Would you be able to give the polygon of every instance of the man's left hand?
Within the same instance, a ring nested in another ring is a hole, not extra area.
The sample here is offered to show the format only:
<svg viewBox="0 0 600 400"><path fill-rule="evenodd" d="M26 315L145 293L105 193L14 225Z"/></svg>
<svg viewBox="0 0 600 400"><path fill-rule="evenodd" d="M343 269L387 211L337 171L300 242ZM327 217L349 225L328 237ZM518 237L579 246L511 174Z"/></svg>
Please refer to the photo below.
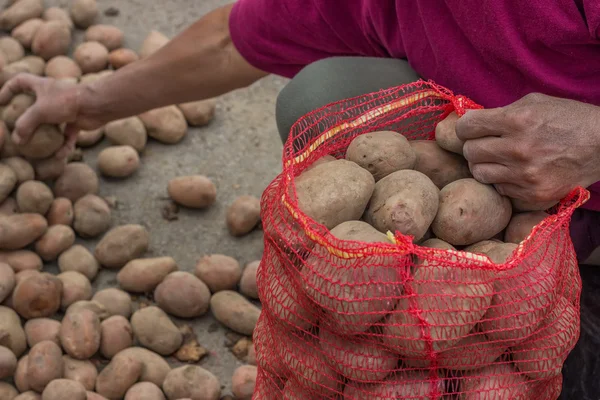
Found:
<svg viewBox="0 0 600 400"><path fill-rule="evenodd" d="M587 187L600 179L600 107L579 102L535 93L528 95L506 107L480 110L471 110L458 120L456 127L457 136L465 142L463 152L475 179L483 183L494 184L501 194L529 202L559 201L577 186Z"/></svg>

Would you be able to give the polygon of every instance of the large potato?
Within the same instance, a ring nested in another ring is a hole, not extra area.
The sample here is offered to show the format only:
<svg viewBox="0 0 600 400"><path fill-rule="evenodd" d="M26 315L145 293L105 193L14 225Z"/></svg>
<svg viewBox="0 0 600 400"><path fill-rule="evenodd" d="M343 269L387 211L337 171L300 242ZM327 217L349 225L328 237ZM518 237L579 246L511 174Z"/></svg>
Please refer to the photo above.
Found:
<svg viewBox="0 0 600 400"><path fill-rule="evenodd" d="M58 257L58 264L60 271L64 273L71 271L77 272L83 275L89 280L93 280L97 275L99 267L99 263L89 251L84 246L76 244L65 251Z"/></svg>
<svg viewBox="0 0 600 400"><path fill-rule="evenodd" d="M105 135L114 145L128 145L134 148L139 152L143 151L147 142L147 134L145 126L139 117L134 116L113 121L108 123L105 127Z"/></svg>
<svg viewBox="0 0 600 400"><path fill-rule="evenodd" d="M335 325L339 333L355 334L365 332L373 323L382 318L395 307L397 299L402 290L402 279L397 265L401 259L379 255L344 259L332 254L325 247L317 246L307 260L301 274L305 276L305 290L307 295L323 308L329 324ZM357 241L363 243L389 243L388 237L363 221L348 221L337 226L331 230L331 235L340 240ZM271 283L286 274L274 271L266 276L272 276ZM284 293L293 285L289 284L279 291ZM273 295L268 294L264 302Z"/></svg>
<svg viewBox="0 0 600 400"><path fill-rule="evenodd" d="M43 234L35 244L35 252L45 261L53 261L57 259L62 252L73 246L75 239L75 233L71 227L64 225L55 225L48 227L47 231Z"/></svg>
<svg viewBox="0 0 600 400"><path fill-rule="evenodd" d="M194 126L206 126L213 118L215 113L216 103L215 99L206 99L203 100L180 104L178 106L183 113L189 125Z"/></svg>
<svg viewBox="0 0 600 400"><path fill-rule="evenodd" d="M45 184L39 181L30 180L21 184L18 188L16 194L16 198L17 204L21 213L37 213L42 215L46 215L54 199L51 189Z"/></svg>
<svg viewBox="0 0 600 400"><path fill-rule="evenodd" d="M73 212L73 204L69 199L60 197L53 200L47 213L46 218L49 226L54 225L65 225L70 226L72 225L74 213Z"/></svg>
<svg viewBox="0 0 600 400"><path fill-rule="evenodd" d="M35 176L35 172L32 165L28 161L21 157L10 157L2 160L2 162L10 167L15 173L17 177L17 183L20 184L26 181L33 180Z"/></svg>
<svg viewBox="0 0 600 400"><path fill-rule="evenodd" d="M150 382L160 387L163 383L167 375L171 369L169 365L163 357L147 349L139 347L131 347L133 348L128 348L118 353L116 357L122 356L127 357L131 357L141 362L143 367L139 381L142 382Z"/></svg>
<svg viewBox="0 0 600 400"><path fill-rule="evenodd" d="M379 131L360 135L353 139L346 151L346 159L350 161L354 162L371 173L377 181L394 172L406 169L413 169L416 159L416 155L409 142L402 134L391 131Z"/></svg>
<svg viewBox="0 0 600 400"><path fill-rule="evenodd" d="M16 284L15 273L8 263L0 262L0 303L4 301L12 292Z"/></svg>
<svg viewBox="0 0 600 400"><path fill-rule="evenodd" d="M120 315L126 318L130 317L132 313L132 300L129 294L121 290L114 288L109 288L98 291L93 297L91 301L96 301L105 307L109 315Z"/></svg>
<svg viewBox="0 0 600 400"><path fill-rule="evenodd" d="M335 160L315 167L304 172L296 178L295 183L298 205L303 212L309 217L331 229L345 221L360 219L368 203L375 186L374 178L368 171L360 167L355 163L345 160Z"/></svg>
<svg viewBox="0 0 600 400"><path fill-rule="evenodd" d="M87 238L93 238L107 231L111 224L111 210L105 200L98 196L93 194L88 194L76 201L73 208L74 214L73 228L80 237Z"/></svg>
<svg viewBox="0 0 600 400"><path fill-rule="evenodd" d="M243 271L242 276L239 283L239 288L241 293L247 297L254 299L259 299L258 293L257 282L256 283L257 272L261 261L254 261L248 264L247 264Z"/></svg>
<svg viewBox="0 0 600 400"><path fill-rule="evenodd" d="M438 211L439 195L439 190L427 176L417 171L409 170L400 170L389 175L377 182L374 192L365 215L366 221L382 232L390 231L394 233L398 231L403 234L413 236L413 241L418 241L424 236Z"/></svg>
<svg viewBox="0 0 600 400"><path fill-rule="evenodd" d="M251 400L255 389L258 372L256 366L244 365L236 368L232 376L232 392L237 400Z"/></svg>
<svg viewBox="0 0 600 400"><path fill-rule="evenodd" d="M239 262L232 257L220 254L204 255L198 262L195 269L195 275L207 285L213 293L223 290L231 290L235 289L242 276L242 271Z"/></svg>
<svg viewBox="0 0 600 400"><path fill-rule="evenodd" d="M118 69L139 60L138 54L134 51L130 49L125 48L122 48L111 51L109 54L109 63L114 69Z"/></svg>
<svg viewBox="0 0 600 400"><path fill-rule="evenodd" d="M38 343L45 341L52 341L59 345L60 345L60 332L61 322L47 318L35 318L27 321L24 326L24 329L29 347L33 347Z"/></svg>
<svg viewBox="0 0 600 400"><path fill-rule="evenodd" d="M5 30L12 30L13 28L29 19L41 17L44 10L43 0L18 0L0 14L0 29Z"/></svg>
<svg viewBox="0 0 600 400"><path fill-rule="evenodd" d="M124 400L166 400L165 396L160 388L154 384L150 382L139 382L132 386L127 392L125 396Z"/></svg>
<svg viewBox="0 0 600 400"><path fill-rule="evenodd" d="M95 172L86 164L79 162L73 162L66 165L62 173L55 182L54 191L56 197L65 197L74 202L87 194L96 194L98 191L98 178Z"/></svg>
<svg viewBox="0 0 600 400"><path fill-rule="evenodd" d="M221 390L219 379L210 372L199 366L189 365L173 369L166 377L162 387L168 399L173 400L187 398L194 400L217 400L220 398Z"/></svg>
<svg viewBox="0 0 600 400"><path fill-rule="evenodd" d="M101 335L100 352L105 358L110 359L123 350L133 346L133 330L130 323L125 317L118 315L114 315L101 322Z"/></svg>
<svg viewBox="0 0 600 400"><path fill-rule="evenodd" d="M137 150L131 146L127 145L122 145L118 146L111 146L101 151L97 158L97 167L104 176L115 178L123 178L131 176L138 170L140 163L140 159Z"/></svg>
<svg viewBox="0 0 600 400"><path fill-rule="evenodd" d="M99 12L96 0L75 0L71 3L70 10L70 15L75 25L79 28L85 29L86 28L93 24Z"/></svg>
<svg viewBox="0 0 600 400"><path fill-rule="evenodd" d="M80 360L90 359L99 349L101 336L100 320L97 314L87 309L81 309L76 311L72 311L66 314L62 321L60 333L60 338L62 346L66 353L73 358Z"/></svg>
<svg viewBox="0 0 600 400"><path fill-rule="evenodd" d="M134 224L128 224L116 227L107 232L96 247L94 254L100 264L109 269L118 269L124 266L128 262L139 257L145 253L149 245L149 234L143 226Z"/></svg>
<svg viewBox="0 0 600 400"><path fill-rule="evenodd" d="M73 54L73 57L75 61L79 66L84 74L100 72L106 68L108 63L108 49L101 43L94 41L89 41L81 44L76 48Z"/></svg>
<svg viewBox="0 0 600 400"><path fill-rule="evenodd" d="M13 190L18 181L16 173L8 165L0 164L0 201L4 201L10 194Z"/></svg>
<svg viewBox="0 0 600 400"><path fill-rule="evenodd" d="M550 215L542 211L533 211L531 212L518 213L513 215L506 229L504 236L504 241L508 243L514 243L519 244L529 236L533 228L547 217Z"/></svg>
<svg viewBox="0 0 600 400"><path fill-rule="evenodd" d="M86 388L80 383L72 380L64 379L56 379L47 385L42 394L42 400L61 400L65 399L74 400L87 400Z"/></svg>
<svg viewBox="0 0 600 400"><path fill-rule="evenodd" d="M59 79L70 78L74 78L79 79L82 74L81 68L74 61L68 57L63 55L58 55L49 60L45 67L45 75L52 78Z"/></svg>
<svg viewBox="0 0 600 400"><path fill-rule="evenodd" d="M85 360L77 360L66 355L63 358L64 371L63 378L71 380L80 383L87 390L94 390L98 372L95 366L91 361Z"/></svg>
<svg viewBox="0 0 600 400"><path fill-rule="evenodd" d="M63 287L61 305L62 310L66 310L69 306L78 301L91 299L93 290L90 282L86 276L76 271L66 271L56 276L63 282Z"/></svg>
<svg viewBox="0 0 600 400"><path fill-rule="evenodd" d="M64 141L64 136L58 127L54 125L43 124L36 129L30 139L25 143L17 145L18 150L20 154L28 158L35 159L43 159L52 156L55 152L61 148Z"/></svg>
<svg viewBox="0 0 600 400"><path fill-rule="evenodd" d="M101 24L97 24L89 27L85 33L85 41L95 41L100 43L106 47L109 51L114 50L121 47L123 42L124 36L123 31L118 28L114 26Z"/></svg>
<svg viewBox="0 0 600 400"><path fill-rule="evenodd" d="M186 134L188 126L185 117L179 108L174 105L158 108L148 111L139 115L147 130L147 135L165 144L175 144L181 141Z"/></svg>
<svg viewBox="0 0 600 400"><path fill-rule="evenodd" d="M117 275L117 281L121 288L129 292L142 293L152 292L161 281L170 273L177 270L177 265L175 261L172 257L158 257L154 258L146 258L131 260L121 269Z"/></svg>
<svg viewBox="0 0 600 400"><path fill-rule="evenodd" d="M130 356L129 357L121 355L114 358L111 361L99 374L96 383L96 392L104 396L110 400L119 400L123 398L129 388L137 382L142 372L143 364L138 360Z"/></svg>
<svg viewBox="0 0 600 400"><path fill-rule="evenodd" d="M504 362L493 364L481 370L474 371L464 377L461 382L460 391L460 400L495 400L518 399L524 399L531 398L525 394L531 395L528 391L528 386L526 378L522 375L510 364Z"/></svg>
<svg viewBox="0 0 600 400"><path fill-rule="evenodd" d="M416 154L416 161L414 169L428 176L439 189L454 181L471 177L471 173L469 169L467 161L462 157L456 154L447 151L439 147L435 141L427 140L417 140L409 142Z"/></svg>
<svg viewBox="0 0 600 400"><path fill-rule="evenodd" d="M166 313L159 308L154 306L150 306L141 309L135 312L131 318L131 323L134 334L140 344L161 355L166 356L173 354L182 345L183 339L182 334L170 319Z"/></svg>
<svg viewBox="0 0 600 400"><path fill-rule="evenodd" d="M35 345L30 351L28 355L28 360L27 364L26 377L28 385L34 390L38 392L42 392L46 386L53 380L62 378L64 371L64 365L62 355L62 351L58 345L52 341L44 341Z"/></svg>
<svg viewBox="0 0 600 400"><path fill-rule="evenodd" d="M16 370L17 364L17 359L13 352L8 348L0 345L0 380L4 380L4 379L12 377Z"/></svg>
<svg viewBox="0 0 600 400"><path fill-rule="evenodd" d="M403 371L384 382L370 385L358 384L354 382L349 382L345 387L343 393L343 400L361 400L365 399L374 400L386 400L391 398L417 400L441 400L441 396L444 392L444 380L440 378L434 380L427 371L414 370L412 371Z"/></svg>
<svg viewBox="0 0 600 400"><path fill-rule="evenodd" d="M261 200L253 196L245 195L236 199L229 207L226 212L226 222L230 233L234 236L242 236L252 231L256 227L260 220L261 214L260 201Z"/></svg>
<svg viewBox="0 0 600 400"><path fill-rule="evenodd" d="M158 284L154 293L154 298L158 306L166 312L177 317L184 318L194 318L203 315L208 311L211 293L207 285L190 273L186 272L178 271L173 272L166 276L162 282Z"/></svg>
<svg viewBox="0 0 600 400"><path fill-rule="evenodd" d="M153 29L146 37L143 42L138 53L139 53L140 58L145 58L149 56L168 43L169 39L163 34Z"/></svg>
<svg viewBox="0 0 600 400"><path fill-rule="evenodd" d="M435 132L435 138L437 143L441 148L454 153L462 155L463 151L464 142L459 139L456 134L456 124L459 118L456 112L452 112L443 120L436 125Z"/></svg>
<svg viewBox="0 0 600 400"><path fill-rule="evenodd" d="M14 308L23 318L27 319L49 317L53 315L59 310L61 301L62 289L62 282L54 276L46 273L36 273L26 278L17 284L12 295L12 300Z"/></svg>
<svg viewBox="0 0 600 400"><path fill-rule="evenodd" d="M22 46L26 48L30 48L34 37L36 33L39 28L45 22L40 18L34 18L25 21L20 24L11 31L11 36L19 42Z"/></svg>
<svg viewBox="0 0 600 400"><path fill-rule="evenodd" d="M211 298L210 303L211 309L216 319L221 323L232 330L243 335L252 335L260 314L260 309L251 303L241 295L233 291L226 290L215 293Z"/></svg>
<svg viewBox="0 0 600 400"><path fill-rule="evenodd" d="M205 208L211 206L216 201L216 188L213 182L208 178L202 175L194 175L192 176L183 176L171 179L168 184L167 191L172 200L181 205L191 208Z"/></svg>
<svg viewBox="0 0 600 400"><path fill-rule="evenodd" d="M71 29L65 24L63 22L54 20L55 21L47 21L38 28L33 39L31 47L33 53L41 57L45 60L49 60L54 57L67 54L71 43Z"/></svg>
<svg viewBox="0 0 600 400"><path fill-rule="evenodd" d="M439 209L432 226L433 233L439 238L455 245L469 245L484 240L492 238L503 230L509 223L512 213L511 201L506 197L502 196L490 185L483 184L471 178L467 178L450 183L440 191L440 200Z"/></svg>

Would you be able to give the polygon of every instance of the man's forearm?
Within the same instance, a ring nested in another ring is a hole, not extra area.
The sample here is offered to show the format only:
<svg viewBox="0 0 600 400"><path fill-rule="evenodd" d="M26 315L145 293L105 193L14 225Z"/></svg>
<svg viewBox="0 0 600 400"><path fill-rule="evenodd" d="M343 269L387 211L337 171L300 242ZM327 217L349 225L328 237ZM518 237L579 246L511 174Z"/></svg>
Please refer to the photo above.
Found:
<svg viewBox="0 0 600 400"><path fill-rule="evenodd" d="M148 58L131 64L104 78L93 83L81 91L80 107L83 114L100 113L112 120L138 114L147 110L163 106L214 97L249 85L267 74L249 65L234 47L229 34L229 17L232 5L228 5L215 10L202 18Z"/></svg>

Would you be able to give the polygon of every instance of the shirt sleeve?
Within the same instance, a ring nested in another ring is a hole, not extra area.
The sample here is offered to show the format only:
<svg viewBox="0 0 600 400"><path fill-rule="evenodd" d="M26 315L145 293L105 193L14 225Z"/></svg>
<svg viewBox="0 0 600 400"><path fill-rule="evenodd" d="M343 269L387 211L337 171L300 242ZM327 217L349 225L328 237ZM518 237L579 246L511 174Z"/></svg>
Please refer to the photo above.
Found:
<svg viewBox="0 0 600 400"><path fill-rule="evenodd" d="M305 66L317 60L334 56L385 56L380 50L380 46L373 45L372 40L373 35L365 31L366 26L364 8L361 1L335 0L320 1L314 0L238 0L231 11L229 23L231 38L235 47L250 64L263 71L291 78Z"/></svg>

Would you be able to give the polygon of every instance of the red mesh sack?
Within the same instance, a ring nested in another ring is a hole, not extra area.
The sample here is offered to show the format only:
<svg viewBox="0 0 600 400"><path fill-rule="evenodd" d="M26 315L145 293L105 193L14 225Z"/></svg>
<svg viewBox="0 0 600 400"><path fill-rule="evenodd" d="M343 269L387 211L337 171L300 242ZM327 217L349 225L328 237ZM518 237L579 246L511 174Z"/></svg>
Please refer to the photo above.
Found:
<svg viewBox="0 0 600 400"><path fill-rule="evenodd" d="M454 110L461 116L467 108L481 108L470 101L430 82L418 82L335 103L306 115L295 124L284 149L283 171L269 186L262 197L262 218L265 234L265 252L258 271L257 284L263 307L254 335L259 376L253 398L257 400L301 399L370 400L397 399L556 399L561 392L561 366L579 337L579 298L581 286L577 262L569 234L569 222L574 209L586 201L590 193L579 187L553 209L520 245L503 246L494 264L492 257L463 250L424 247L413 243L413 238L396 232L366 234L358 228L351 240L339 240L325 224L309 217L299 206L295 179L327 154L342 159L351 140L364 133L385 130L400 132L409 139L434 139L435 125ZM348 202L355 199L352 176L347 183L336 182ZM346 209L331 199L333 211L344 221Z"/></svg>

